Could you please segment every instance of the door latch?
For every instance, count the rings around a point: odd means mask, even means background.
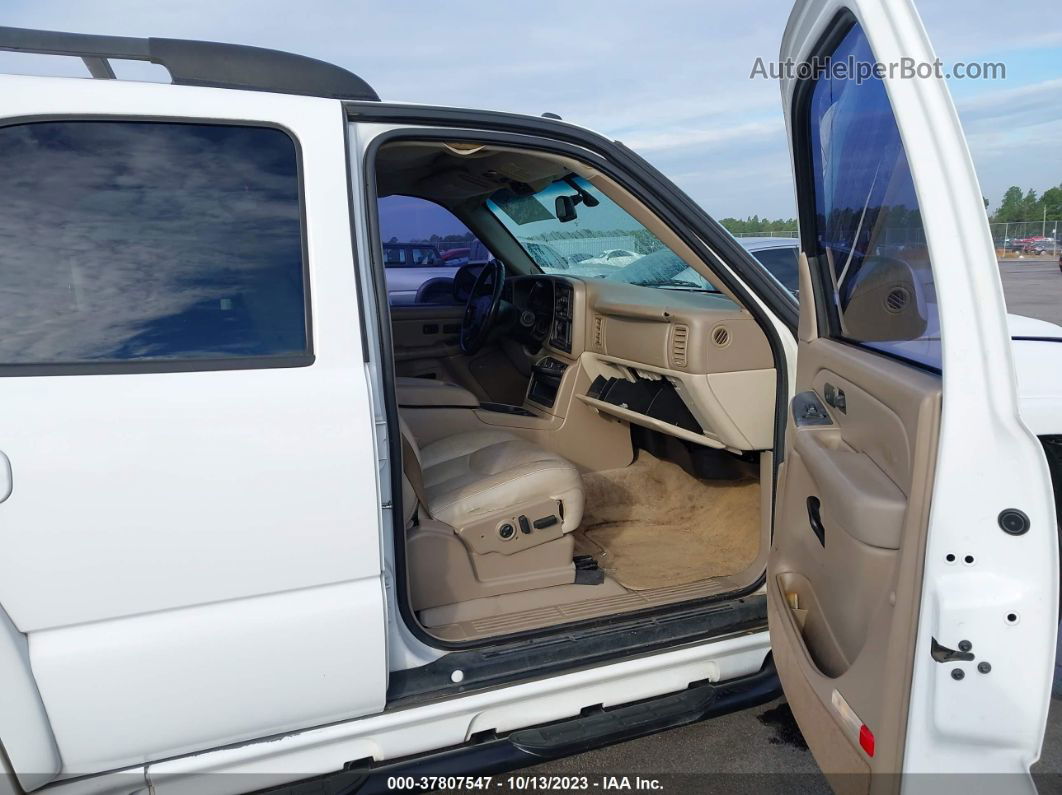
[[[931,655],[934,660],[939,663],[944,663],[962,661],[971,661],[975,659],[975,655],[971,652],[972,644],[968,641],[960,641],[959,645],[959,649],[952,649],[940,644],[935,638],[931,637]]]
[[[832,420],[816,394],[809,390],[795,395],[791,404],[791,409],[794,421],[797,427],[808,426],[827,426],[833,424]]]

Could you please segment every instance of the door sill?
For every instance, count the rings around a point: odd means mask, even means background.
[[[662,614],[622,616],[551,632],[546,635],[505,642],[466,651],[454,651],[424,666],[390,673],[387,699],[387,710],[404,708],[473,691],[541,678],[597,665],[621,657],[645,654],[669,647],[744,634],[766,631],[767,597],[761,593],[683,608],[676,606]]]

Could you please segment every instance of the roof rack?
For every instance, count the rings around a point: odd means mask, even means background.
[[[347,100],[380,101],[376,91],[360,77],[336,65],[297,54],[250,46],[201,41],[159,38],[140,38],[69,33],[0,26],[0,50],[79,57],[84,61],[94,79],[116,79],[109,59],[149,61],[163,66],[170,73],[172,84],[203,86],[315,96]]]

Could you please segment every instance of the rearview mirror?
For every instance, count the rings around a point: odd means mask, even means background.
[[[557,219],[562,223],[566,223],[576,219],[577,215],[575,207],[575,202],[571,196],[562,196],[557,197],[555,202],[556,214]]]

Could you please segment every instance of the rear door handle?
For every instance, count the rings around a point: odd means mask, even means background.
[[[821,505],[819,498],[812,496],[807,498],[807,508],[809,521],[812,531],[819,541],[820,545],[825,546],[825,529],[821,519],[820,511]]]
[[[12,494],[13,484],[12,471],[10,461],[4,452],[0,451],[0,502],[5,501]]]

